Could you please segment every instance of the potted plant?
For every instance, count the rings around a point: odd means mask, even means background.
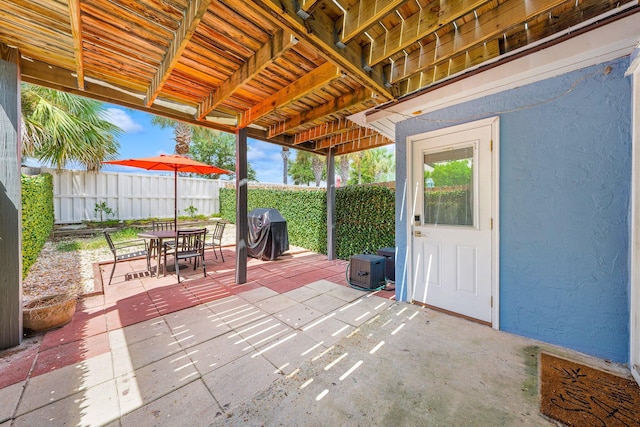
[[[71,294],[55,294],[57,295],[46,296],[34,299],[25,304],[23,308],[23,329],[36,333],[45,331],[62,326],[71,321],[76,309],[77,297]]]

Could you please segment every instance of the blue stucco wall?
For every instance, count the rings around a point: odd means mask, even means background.
[[[413,135],[487,117],[500,116],[500,329],[559,345],[618,362],[627,362],[629,346],[629,280],[628,264],[631,167],[631,81],[623,76],[630,62],[627,57],[500,93],[403,121],[396,128],[397,183],[396,220],[396,241],[398,248],[396,271],[405,273],[396,278],[397,299],[406,300],[406,259],[408,239],[403,189],[406,178],[407,137]]]

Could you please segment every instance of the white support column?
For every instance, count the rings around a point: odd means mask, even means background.
[[[0,333],[0,350],[19,345],[22,339],[22,266],[21,245],[22,241],[21,230],[21,186],[20,93],[19,51],[0,43],[0,273]]]
[[[632,77],[632,171],[631,194],[631,219],[630,272],[630,338],[629,342],[630,348],[629,367],[636,381],[640,384],[640,169],[640,49],[640,44],[632,54],[633,61],[626,75]]]

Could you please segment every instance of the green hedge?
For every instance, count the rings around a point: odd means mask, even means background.
[[[367,252],[375,254],[379,248],[395,246],[395,191],[385,187],[375,186],[348,186],[337,189],[336,196],[336,254],[338,258],[347,260],[352,255]]]
[[[53,180],[51,174],[47,173],[35,176],[30,176],[22,175],[21,179],[22,189],[22,235],[23,277],[25,277],[30,268],[36,260],[39,253],[52,232],[54,223],[53,190]]]
[[[326,193],[322,191],[299,191],[264,189],[249,189],[248,194],[248,211],[258,208],[276,208],[286,220],[290,244],[306,248],[315,252],[326,253]],[[220,192],[221,217],[235,224],[236,218],[236,189],[222,188]]]
[[[352,255],[368,251],[374,253],[380,248],[395,246],[395,192],[385,187],[369,186],[350,186],[337,189],[336,194],[336,257],[347,260]],[[326,225],[326,191],[248,189],[248,211],[260,207],[277,208],[287,221],[290,243],[326,255],[327,238]],[[236,194],[235,189],[224,188],[220,192],[221,217],[235,223],[236,218]]]
[[[426,192],[424,201],[425,205],[425,223],[430,224],[453,225],[473,225],[473,195],[471,190],[447,190],[443,189],[442,191],[434,191]]]

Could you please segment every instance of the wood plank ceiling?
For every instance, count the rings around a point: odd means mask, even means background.
[[[636,0],[207,0],[4,0],[0,13],[0,44],[20,49],[22,80],[229,132],[247,127],[249,136],[321,154],[333,149],[336,156],[393,143],[389,139],[348,119],[352,115],[419,91],[525,48],[577,25],[596,25],[598,20],[611,19],[617,13],[630,13],[639,7]]]

